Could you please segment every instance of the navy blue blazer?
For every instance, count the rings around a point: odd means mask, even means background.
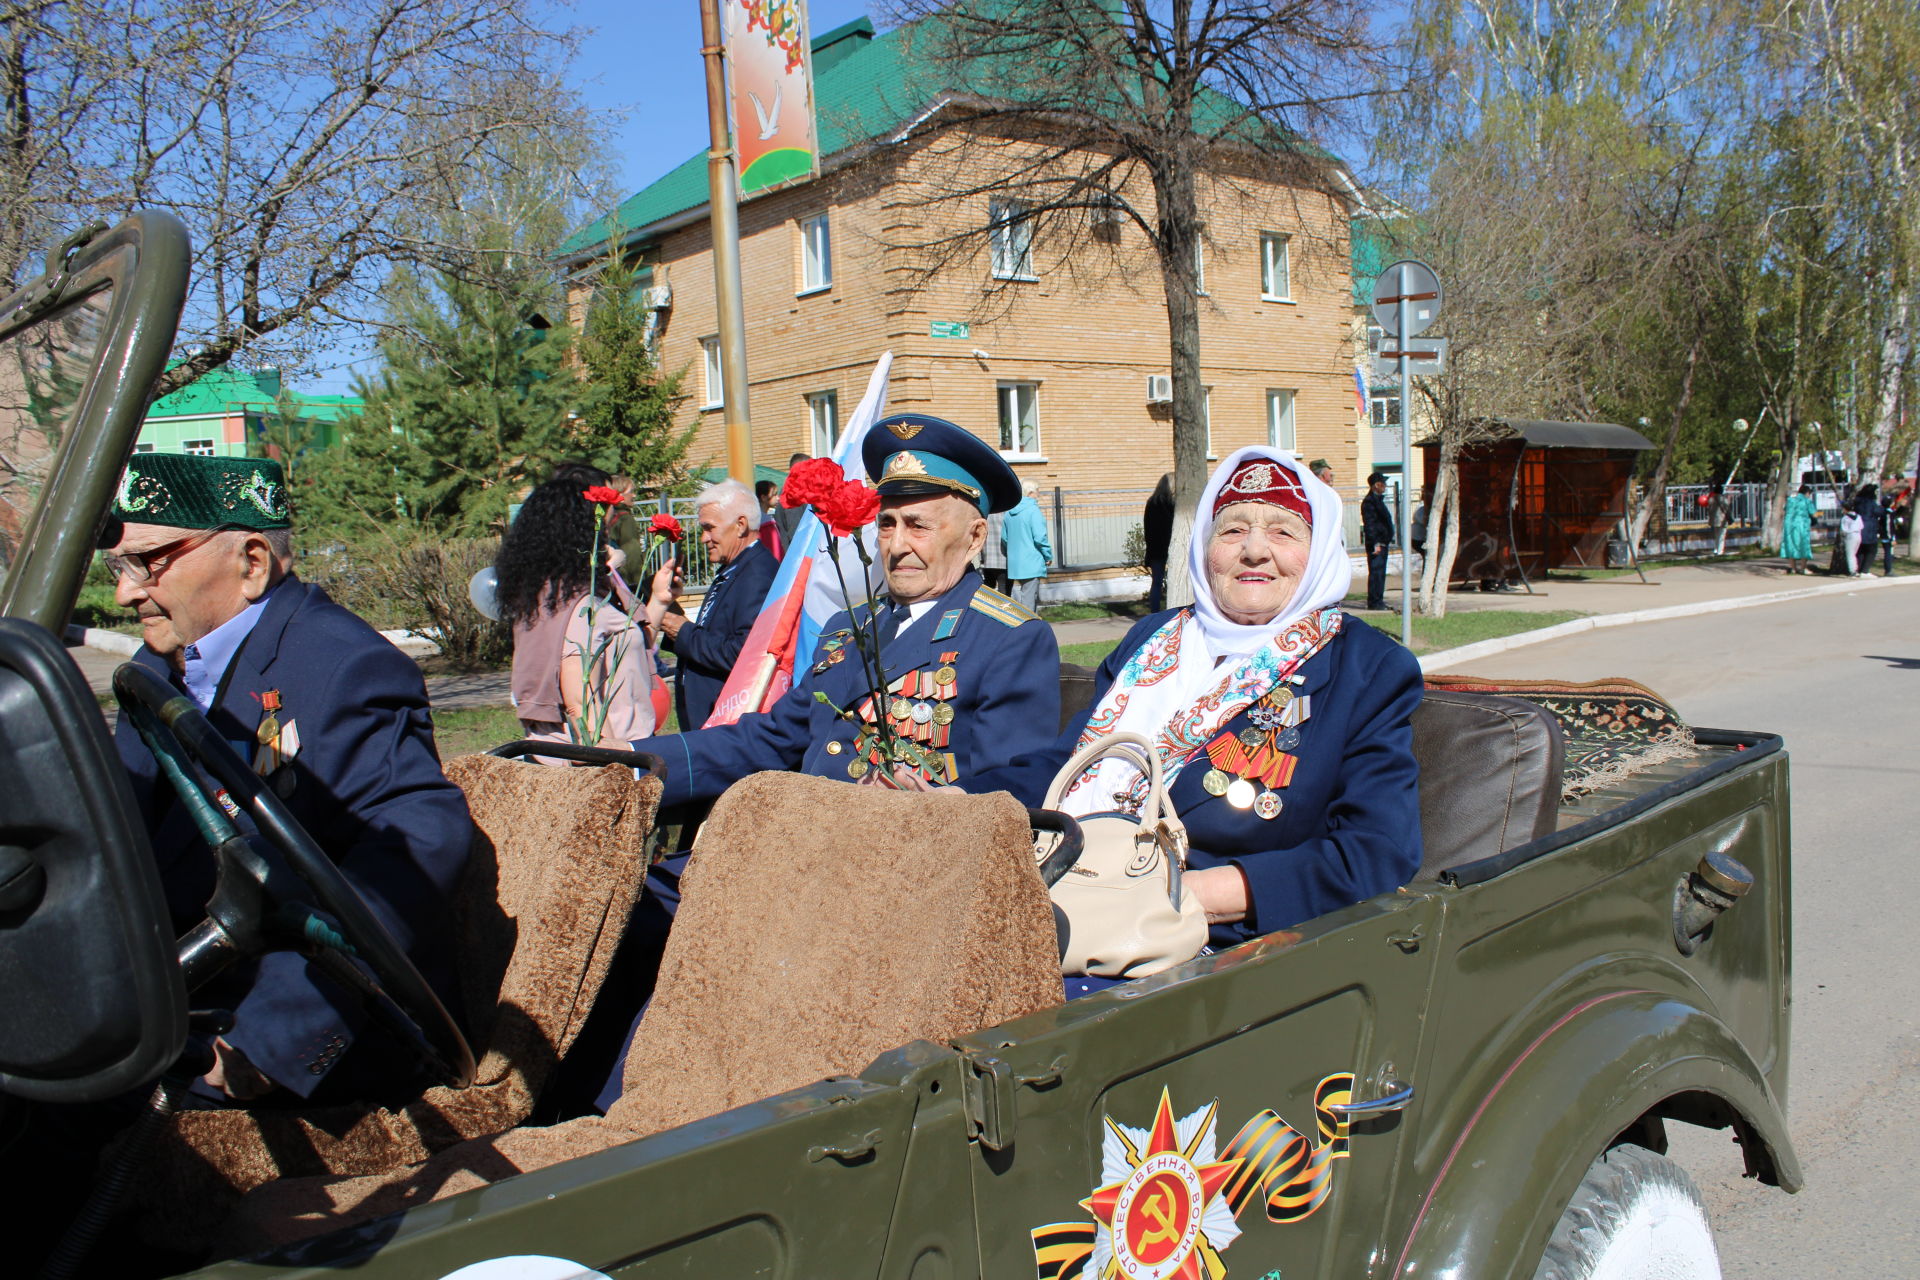
[[[274,790],[404,947],[451,1010],[456,1009],[449,906],[471,847],[473,828],[464,796],[441,772],[423,680],[414,662],[319,588],[290,577],[280,584],[229,666],[208,717],[213,727],[251,764],[266,691],[280,692],[279,721],[297,725],[299,753],[268,777]],[[196,1007],[232,1007],[236,1026],[226,1038],[268,1077],[301,1097],[352,1098],[390,1093],[418,1069],[412,1054],[368,1021],[358,999],[314,973],[297,954],[277,953],[221,976],[195,997]],[[203,918],[215,877],[212,855],[126,716],[116,728],[116,745],[147,823],[176,931],[183,932]],[[164,659],[144,647],[133,660],[171,679],[175,675]]]
[[[1019,752],[1041,747],[1059,723],[1059,656],[1052,627],[1007,597],[984,586],[972,570],[909,626],[903,626],[880,654],[890,686],[915,673],[927,680],[944,665],[953,667],[952,719],[944,751],[959,779],[1007,764]],[[637,741],[633,747],[659,755],[668,766],[663,805],[714,799],[737,779],[759,771],[782,770],[848,780],[857,727],[813,696],[821,690],[841,709],[856,709],[868,688],[852,645],[836,638],[852,624],[844,611],[829,620],[809,664],[798,669],[795,686],[766,712],[746,715],[732,725]],[[864,625],[867,609],[856,610]]]
[[[666,643],[677,659],[676,710],[681,729],[700,728],[710,715],[759,614],[779,565],[770,552],[756,540],[735,559],[702,622],[687,621]]]
[[[1348,615],[1340,634],[1300,667],[1295,691],[1313,699],[1294,755],[1299,758],[1278,817],[1267,821],[1206,792],[1201,781],[1210,767],[1203,754],[1187,764],[1174,783],[1169,797],[1189,832],[1192,868],[1237,864],[1248,882],[1251,909],[1245,920],[1211,929],[1215,946],[1233,945],[1395,889],[1415,877],[1422,857],[1417,765],[1412,748],[1411,717],[1424,692],[1420,668],[1409,652],[1368,624]],[[1165,611],[1139,621],[1097,670],[1090,707],[1047,747],[1022,756],[1007,767],[960,780],[969,791],[1009,790],[1026,805],[1038,806],[1054,776],[1069,759],[1087,720],[1126,662],[1176,611]],[[1223,726],[1235,732],[1251,727],[1243,713]]]

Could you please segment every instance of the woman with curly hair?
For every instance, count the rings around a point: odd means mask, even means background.
[[[614,571],[610,544],[603,532],[595,543],[599,508],[584,496],[587,489],[608,484],[605,472],[578,464],[563,464],[549,481],[532,490],[507,532],[495,562],[498,607],[513,633],[512,698],[527,738],[577,743],[581,724],[599,728],[598,745],[625,749],[632,740],[650,735],[664,716],[665,691],[652,671],[652,625]]]

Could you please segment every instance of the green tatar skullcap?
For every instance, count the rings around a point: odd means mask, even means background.
[[[235,457],[151,453],[135,455],[123,476],[114,499],[113,514],[125,522],[151,524],[190,529],[230,528],[264,530],[290,528],[290,514],[283,468],[277,460]]]

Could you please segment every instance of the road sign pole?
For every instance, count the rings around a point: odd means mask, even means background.
[[[1402,558],[1402,611],[1401,640],[1411,650],[1412,589],[1409,488],[1411,483],[1412,457],[1410,414],[1409,298],[1408,267],[1402,263],[1398,269],[1397,305],[1398,323],[1399,424],[1402,441],[1397,530]]]

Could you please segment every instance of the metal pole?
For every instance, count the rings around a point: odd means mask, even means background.
[[[725,79],[724,38],[717,0],[700,0],[710,131],[709,158],[710,216],[723,378],[723,417],[725,422],[729,476],[751,487],[754,483],[737,212],[737,189]]]
[[[1408,268],[1402,264],[1397,283],[1397,300],[1399,399],[1399,422],[1402,440],[1397,533],[1402,557],[1402,615],[1401,638],[1404,646],[1411,648],[1412,589],[1410,527],[1410,495],[1412,458],[1410,407]]]

